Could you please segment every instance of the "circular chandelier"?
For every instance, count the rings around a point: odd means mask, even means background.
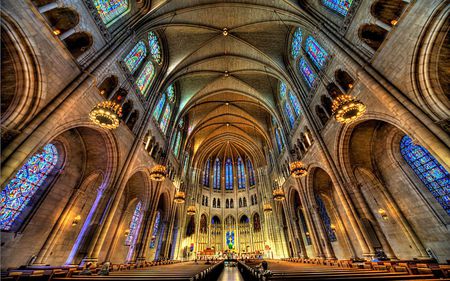
[[[272,209],[273,210],[271,205],[270,203],[266,203],[263,205],[263,209],[264,213],[272,213]]]
[[[332,113],[335,115],[335,119],[339,122],[344,123],[348,123],[353,121],[363,115],[366,110],[366,106],[361,102],[350,95],[342,94],[335,96],[332,103]]]
[[[156,165],[151,169],[150,174],[150,179],[154,181],[162,181],[165,179],[166,175],[166,167],[162,165]]]
[[[274,200],[278,201],[282,201],[285,200],[285,193],[282,187],[279,187],[273,190],[273,196]]]
[[[101,102],[94,107],[89,114],[90,119],[97,125],[103,128],[110,129],[114,129],[118,127],[120,123],[120,118],[122,115],[122,109],[121,105],[113,101],[108,101]]]
[[[307,170],[306,168],[301,161],[295,161],[289,164],[290,171],[290,174],[295,178],[299,178],[307,175]]]
[[[181,191],[177,191],[175,194],[174,198],[174,202],[177,204],[181,204],[185,203],[185,192]]]
[[[189,206],[187,209],[187,215],[192,216],[196,214],[196,207],[192,205],[193,206]]]

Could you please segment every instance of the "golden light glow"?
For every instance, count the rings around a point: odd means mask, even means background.
[[[78,215],[73,219],[72,223],[72,227],[73,226],[79,225],[77,224],[81,221],[81,217],[82,216]]]
[[[120,123],[120,119],[119,119],[122,115],[122,107],[118,104],[112,101],[103,101],[96,105],[91,111],[89,115],[90,119],[97,125],[103,128],[110,129],[114,129],[118,127]]]
[[[387,220],[388,218],[386,211],[382,208],[381,207],[378,211],[378,212],[384,220]]]
[[[162,165],[156,165],[151,169],[149,178],[154,181],[163,181],[166,177],[166,167]]]
[[[343,123],[349,123],[355,120],[364,114],[366,110],[366,106],[361,102],[350,95],[342,94],[337,96],[333,100],[332,107],[332,111],[337,121]]]
[[[273,196],[274,200],[278,201],[282,201],[285,200],[285,193],[282,187],[280,187],[273,190]]]
[[[394,19],[392,21],[391,19],[391,23],[394,27],[398,22],[398,20]]]
[[[189,206],[187,209],[187,215],[191,216],[194,215],[195,215],[196,211],[196,207],[194,206]]]
[[[174,198],[174,202],[177,204],[180,204],[185,203],[185,192],[181,191],[177,191],[175,194]]]
[[[304,165],[301,161],[296,161],[289,164],[290,171],[290,174],[295,178],[299,178],[307,175],[307,171]]]
[[[61,31],[58,29],[54,29],[53,32],[53,34],[57,36],[61,34]]]
[[[130,232],[130,229],[126,229],[124,233],[124,236],[128,236]]]
[[[263,211],[266,213],[272,213],[273,210],[271,204],[269,203],[265,203],[263,206]]]

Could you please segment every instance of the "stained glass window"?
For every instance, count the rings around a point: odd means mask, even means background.
[[[233,188],[233,167],[231,158],[229,158],[226,160],[225,167],[225,186],[226,190],[232,190]]]
[[[300,104],[298,99],[296,95],[291,91],[289,91],[289,98],[291,103],[295,114],[298,118],[301,114]]]
[[[147,50],[144,42],[143,41],[139,41],[126,57],[125,56],[124,62],[128,69],[131,73],[134,73],[141,63],[146,56],[147,52]]]
[[[169,101],[172,103],[175,101],[175,89],[173,85],[169,85],[166,90],[166,93]]]
[[[291,45],[291,54],[294,59],[295,59],[299,56],[301,51],[302,37],[302,32],[300,28],[297,28],[295,32],[294,33]]]
[[[299,62],[299,70],[303,76],[304,79],[307,83],[309,87],[312,87],[314,83],[316,78],[316,74],[312,71],[311,67],[307,61],[302,57]]]
[[[312,243],[310,235],[306,235],[306,233],[309,233],[308,226],[307,228],[306,220],[304,216],[303,212],[299,207],[298,211],[300,222],[302,226],[303,230],[305,234],[307,245],[311,245]]]
[[[142,210],[142,203],[140,200],[137,204],[130,223],[128,236],[126,237],[125,244],[127,246],[134,245],[134,243],[137,237],[141,221],[142,215],[141,208]]]
[[[18,171],[1,192],[0,199],[0,230],[10,230],[16,220],[36,192],[42,185],[47,177],[53,171],[58,159],[58,153],[54,144],[48,144],[42,149],[31,157],[27,161]]]
[[[165,104],[166,98],[167,97],[163,94],[158,102],[157,106],[156,106],[154,111],[153,113],[153,117],[158,121],[161,115],[163,108]]]
[[[318,206],[318,211],[323,223],[325,230],[330,241],[330,242],[334,242],[338,240],[335,233],[331,226],[331,220],[327,211],[324,203],[320,195],[316,194],[315,195],[316,202]]]
[[[329,8],[344,16],[346,16],[347,15],[353,0],[322,0],[323,5],[324,5]]]
[[[207,187],[209,187],[210,173],[210,164],[211,160],[209,158],[206,162],[203,176],[203,185]]]
[[[175,156],[179,157],[178,156],[179,154],[179,151],[181,143],[181,133],[182,132],[178,131],[175,142],[174,148],[174,152]]]
[[[150,243],[150,248],[155,248],[156,238],[158,233],[160,222],[161,217],[161,213],[158,211],[157,211],[154,224],[153,227],[152,235]]]
[[[221,187],[221,163],[220,159],[217,158],[215,161],[214,168],[214,183],[213,188],[216,189],[220,189]]]
[[[155,73],[155,70],[152,62],[148,61],[146,65],[144,67],[142,71],[136,81],[136,85],[137,85],[142,95],[145,97],[147,96],[148,89],[151,84],[152,81]]]
[[[233,249],[234,248],[235,240],[234,231],[227,231],[226,234],[226,242],[229,249]]]
[[[286,98],[287,86],[284,82],[281,82],[280,85],[280,99],[283,100]]]
[[[94,0],[94,4],[102,20],[105,24],[109,24],[128,10],[128,1],[126,0]]]
[[[158,63],[162,62],[161,61],[161,51],[157,35],[152,31],[148,33],[148,39],[150,48],[150,52],[154,60]]]
[[[279,128],[275,129],[275,134],[278,150],[280,154],[283,148],[283,143],[278,129]]]
[[[439,203],[450,216],[450,173],[422,146],[414,144],[411,138],[405,135],[400,142],[400,151],[403,157],[416,174],[421,180]]]
[[[295,118],[293,114],[291,106],[286,102],[284,105],[286,115],[288,118],[290,127],[293,128],[295,122]]]
[[[325,64],[328,57],[327,53],[312,36],[308,36],[306,40],[305,47],[306,45],[306,51],[311,59],[318,68],[322,68]]]
[[[255,176],[252,164],[249,158],[247,161],[247,167],[249,180],[249,184],[250,186],[254,186],[255,184]]]
[[[168,105],[167,105],[163,114],[162,118],[160,122],[160,128],[165,134],[168,127],[169,122],[171,114],[171,107]]]
[[[246,180],[245,169],[244,164],[241,158],[239,157],[237,161],[238,181],[238,188],[240,189],[244,189],[246,186]]]

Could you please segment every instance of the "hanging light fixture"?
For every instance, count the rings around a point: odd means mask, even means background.
[[[154,181],[163,181],[166,177],[166,168],[164,165],[160,165],[158,164],[153,167],[150,172],[150,179]]]
[[[78,225],[78,224],[81,220],[81,215],[77,215],[73,220],[72,222],[72,226],[74,226]]]
[[[263,205],[263,209],[264,213],[269,214],[270,212],[271,214],[273,210],[271,205],[270,203],[266,203]]]
[[[307,175],[307,170],[303,163],[300,161],[295,161],[289,164],[290,171],[290,174],[295,178],[299,178]]]
[[[97,125],[103,128],[108,129],[114,129],[118,127],[120,123],[120,118],[122,115],[122,109],[121,105],[113,101],[106,100],[108,101],[103,101],[96,105],[91,111],[89,115],[90,119]]]
[[[185,192],[181,191],[177,191],[175,194],[174,198],[174,202],[177,204],[181,204],[185,203],[186,200],[185,199],[186,197]]]
[[[340,94],[333,97],[332,108],[332,112],[338,122],[343,123],[349,123],[355,120],[364,114],[366,110],[366,105],[361,102],[350,95],[344,94]]]
[[[273,190],[273,196],[274,200],[278,201],[282,201],[285,200],[285,193],[282,187],[279,187]]]
[[[187,215],[192,216],[196,214],[196,208],[193,204],[191,207],[190,205],[187,209]]]

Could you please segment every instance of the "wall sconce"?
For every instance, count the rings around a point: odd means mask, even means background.
[[[394,27],[398,22],[398,20],[395,19],[391,20],[390,24],[391,23]]]
[[[61,31],[58,29],[54,29],[53,32],[54,35],[57,36],[61,34]]]
[[[380,208],[378,211],[378,212],[384,220],[387,220],[388,218],[386,211],[384,209]]]
[[[310,236],[310,233],[308,232],[305,233],[306,236]]]
[[[73,219],[72,223],[72,227],[73,226],[79,225],[77,224],[81,221],[81,217],[82,216],[78,215]]]
[[[127,229],[126,231],[125,229],[124,236],[128,236],[130,232],[130,229]]]
[[[331,224],[330,227],[334,232],[336,230],[336,226],[333,224]]]

